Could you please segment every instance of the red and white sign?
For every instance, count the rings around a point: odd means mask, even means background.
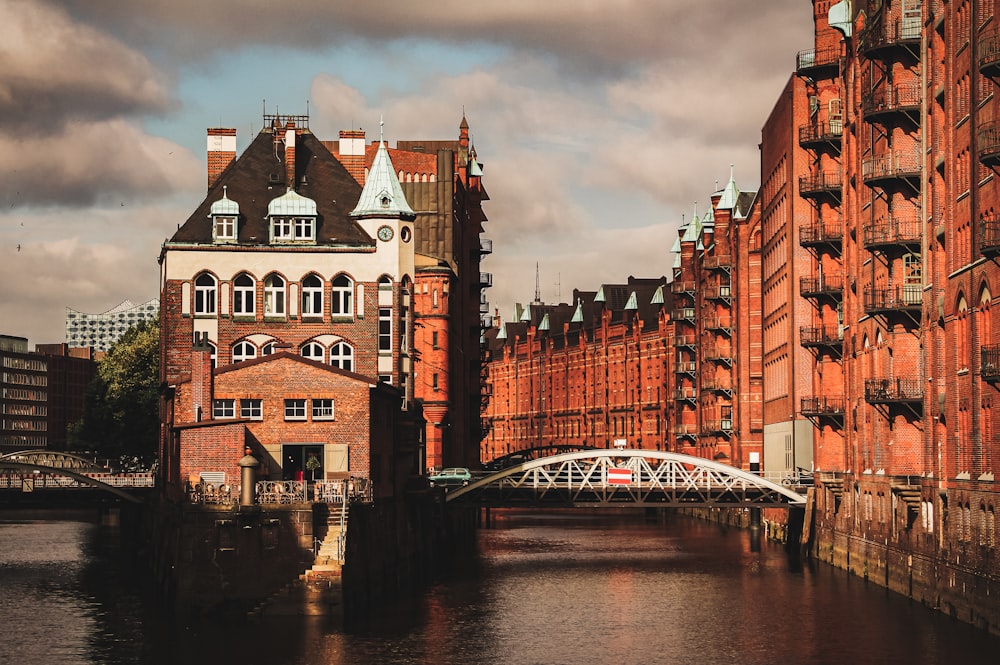
[[[609,467],[607,470],[607,483],[610,485],[630,485],[632,482],[632,470],[627,468],[617,468]]]

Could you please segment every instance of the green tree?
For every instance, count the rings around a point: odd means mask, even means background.
[[[127,466],[133,463],[145,467],[154,460],[157,450],[159,425],[159,323],[155,319],[141,322],[129,329],[98,364],[96,375],[87,390],[83,419],[71,428],[71,445],[75,448],[93,450],[103,457],[121,461]]]

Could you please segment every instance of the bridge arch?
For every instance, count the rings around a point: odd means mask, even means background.
[[[666,451],[642,450],[593,449],[558,454],[527,461],[479,479],[467,486],[449,491],[446,501],[497,507],[522,505],[648,507],[779,507],[804,506],[806,498],[791,489],[741,469],[703,458]]]
[[[52,475],[59,475],[68,477],[81,483],[87,484],[108,492],[126,501],[133,503],[143,503],[141,499],[126,491],[83,474],[67,468],[60,468],[28,462],[10,461],[7,456],[0,457],[0,469],[11,469],[17,471],[25,471],[32,473],[36,471]]]

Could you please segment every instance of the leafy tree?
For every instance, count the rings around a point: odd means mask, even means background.
[[[148,466],[155,458],[158,442],[159,418],[159,323],[155,319],[141,322],[130,328],[98,363],[96,375],[86,391],[83,419],[71,427],[70,436],[73,448],[94,450],[100,456],[117,460],[125,466]]]

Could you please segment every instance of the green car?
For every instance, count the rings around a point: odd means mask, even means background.
[[[471,474],[469,468],[445,468],[440,472],[428,478],[429,487],[442,486],[467,486],[471,480]]]

